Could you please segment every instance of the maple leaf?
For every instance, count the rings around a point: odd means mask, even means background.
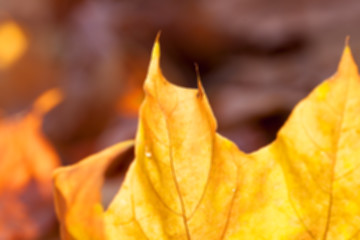
[[[0,119],[0,239],[37,239],[45,232],[52,228],[54,216],[52,202],[53,202],[51,180],[52,172],[60,163],[59,159],[57,155],[42,133],[41,126],[43,115],[50,109],[59,102],[62,97],[58,90],[54,89],[45,93],[39,98],[34,103],[31,111],[23,116],[18,115]]]
[[[75,165],[57,170],[54,176],[57,213],[61,223],[62,239],[358,239],[360,230],[360,194],[359,189],[360,123],[360,82],[357,69],[348,46],[346,46],[337,72],[334,76],[325,81],[297,105],[274,142],[251,154],[244,154],[230,141],[216,133],[217,125],[200,82],[197,90],[182,88],[169,83],[162,74],[159,65],[160,49],[157,41],[154,46],[147,78],[144,85],[146,96],[140,110],[140,120],[135,143],[135,158],[128,171],[123,185],[107,209],[102,209],[100,190],[106,168],[113,157],[130,147],[131,143],[122,143],[90,157]]]

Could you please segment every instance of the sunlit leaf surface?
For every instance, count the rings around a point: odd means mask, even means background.
[[[307,97],[297,105],[273,143],[249,155],[244,154],[231,142],[216,133],[216,123],[200,82],[197,90],[181,88],[170,83],[162,75],[159,65],[160,53],[159,44],[155,43],[147,78],[144,85],[146,96],[140,110],[140,120],[135,145],[135,159],[129,169],[122,187],[106,210],[101,207],[99,190],[110,154],[118,154],[120,148],[129,143],[123,143],[91,157],[74,166],[60,169],[55,174],[55,193],[57,204],[57,213],[60,220],[63,239],[254,239],[360,239],[360,194],[359,190],[360,178],[360,82],[357,69],[347,45],[345,49],[337,73],[319,86]]]

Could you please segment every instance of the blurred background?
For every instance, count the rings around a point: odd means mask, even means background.
[[[359,61],[360,45],[360,2],[355,0],[326,1],[246,0],[169,1],[161,0],[146,1],[142,0],[0,0],[0,122],[4,125],[17,121],[30,112],[36,98],[48,89],[59,88],[63,94],[63,101],[41,116],[40,130],[56,153],[60,164],[65,165],[76,162],[89,155],[122,140],[134,138],[137,124],[137,111],[143,97],[142,84],[145,78],[151,50],[156,33],[161,29],[162,69],[168,80],[181,86],[196,87],[194,63],[198,63],[203,84],[218,122],[219,132],[232,140],[245,152],[251,152],[272,141],[295,104],[309,93],[318,83],[332,75],[336,70],[347,34],[351,37],[350,42],[355,58]],[[18,203],[15,208],[33,209],[39,205],[31,184],[26,184],[16,190],[16,195],[0,185],[0,239],[58,239],[56,222],[51,204],[41,204],[38,211],[3,213],[10,199],[16,198]],[[0,174],[5,161],[9,135],[0,134]],[[128,162],[118,169],[123,174]],[[32,226],[28,232],[23,230],[28,223]],[[27,161],[33,161],[33,155],[27,154]],[[52,201],[49,195],[46,201]],[[22,138],[22,131],[17,135]]]

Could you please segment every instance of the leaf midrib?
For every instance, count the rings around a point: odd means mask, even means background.
[[[349,93],[350,85],[352,81],[352,77],[350,77],[350,78],[347,82],[344,97],[344,101],[338,125],[335,132],[335,139],[333,151],[331,155],[332,160],[331,169],[330,182],[329,197],[328,204],[328,208],[325,227],[323,236],[322,240],[326,240],[329,230],[331,221],[331,217],[333,206],[333,188],[335,177],[335,169],[338,158],[339,146],[345,115],[347,111]]]

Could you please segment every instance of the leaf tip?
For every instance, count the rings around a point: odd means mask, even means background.
[[[48,90],[35,100],[33,107],[38,113],[43,114],[47,113],[49,111],[61,102],[62,102],[64,97],[63,94],[60,89],[56,88],[55,88]]]
[[[345,55],[347,56],[351,55],[349,56],[352,57],[351,49],[349,44],[350,38],[350,37],[348,34],[345,39],[345,44],[343,54],[344,57]]]
[[[156,76],[161,72],[160,67],[160,58],[161,52],[159,40],[160,38],[161,31],[159,31],[156,36],[152,50],[150,62],[149,66],[148,71],[147,77],[145,81],[145,85],[144,86],[146,85],[146,82],[153,81],[150,79],[156,79],[158,78],[154,76]]]
[[[351,35],[347,35],[345,39],[345,47],[348,47],[349,46],[350,36]]]
[[[338,68],[338,72],[343,72],[341,73],[349,72],[349,71],[353,73],[351,74],[357,75],[358,69],[357,71],[357,66],[355,62],[352,54],[351,49],[349,45],[350,36],[348,35],[345,39],[345,45],[340,62]]]
[[[199,67],[197,63],[194,63],[196,75],[197,80],[198,90],[197,97],[200,98],[204,96],[204,90],[202,85],[201,80],[199,69]]]
[[[154,62],[152,61],[157,61],[157,63],[160,57],[160,45],[159,40],[160,42],[161,31],[159,31],[156,36],[152,51],[151,61]]]

